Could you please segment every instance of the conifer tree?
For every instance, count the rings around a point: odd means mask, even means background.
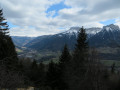
[[[86,68],[88,53],[88,48],[87,35],[84,28],[82,27],[78,33],[77,43],[76,44],[75,49],[73,53],[72,60],[71,59],[68,69],[69,67],[68,72],[68,76],[65,78],[68,78],[67,82],[70,88],[70,90],[80,90],[78,89],[84,90],[83,82],[85,81],[86,75],[85,77],[86,69],[88,68]]]
[[[82,61],[83,63],[85,59],[84,55],[85,57],[88,53],[88,48],[87,35],[84,28],[82,27],[78,33],[77,43],[73,54],[73,60],[74,58],[75,59],[82,63]],[[82,60],[77,60],[79,59],[80,59]],[[74,60],[74,61],[75,61],[76,60]]]
[[[31,65],[30,70],[30,79],[33,83],[34,86],[36,86],[38,81],[38,66],[36,60],[34,59]]]
[[[5,65],[7,69],[16,69],[17,67],[18,61],[17,54],[15,50],[15,47],[10,36],[8,35],[9,31],[9,29],[7,24],[8,23],[4,21],[6,20],[3,16],[3,11],[4,10],[0,9],[0,64],[4,65],[4,67]]]
[[[79,73],[82,73],[80,74],[84,73],[85,67],[86,61],[87,63],[88,52],[88,48],[87,35],[84,28],[82,27],[78,33],[78,36],[76,45],[75,49],[73,53],[73,60],[72,58],[73,67],[74,65],[76,69],[77,67],[76,71],[77,69],[80,70]],[[79,69],[78,68],[79,66]]]
[[[56,90],[54,89],[58,88],[59,82],[58,75],[59,77],[58,69],[58,65],[52,61],[51,61],[48,66],[48,70],[46,76],[46,85],[50,87],[51,88],[53,89],[51,90]]]
[[[3,11],[4,10],[0,9],[0,33],[4,34],[4,35],[8,33],[9,31],[7,30],[9,30],[7,22],[4,21],[6,20],[3,16]]]
[[[65,45],[61,55],[59,59],[59,78],[58,76],[59,82],[59,90],[63,90],[67,89],[67,86],[65,82],[65,78],[67,67],[71,58],[71,56],[68,49],[67,45]]]
[[[38,87],[46,85],[45,84],[45,74],[46,76],[45,70],[45,66],[42,61],[41,63],[40,61],[38,68]]]
[[[60,69],[63,69],[61,71],[64,69],[66,64],[70,61],[71,57],[71,56],[68,49],[67,45],[65,45],[61,55],[59,59],[59,63]]]
[[[9,30],[8,25],[5,18],[3,16],[3,11],[4,10],[0,9],[0,69],[1,67],[0,73],[3,74],[7,74],[5,75],[1,75],[5,77],[4,78],[0,79],[0,84],[3,84],[1,85],[0,86],[0,88],[12,88],[19,87],[24,84],[24,81],[22,75],[19,74],[18,71],[19,73],[18,69],[19,71],[18,66],[18,61],[17,54],[15,50],[15,47],[10,36],[9,35]],[[3,81],[2,83],[2,79],[3,79]],[[6,82],[4,82],[5,81],[6,79]]]

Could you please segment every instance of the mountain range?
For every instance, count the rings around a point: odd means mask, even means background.
[[[19,47],[23,46],[29,48],[34,49],[38,51],[45,50],[53,50],[51,51],[61,50],[66,43],[72,51],[72,49],[73,49],[76,42],[78,32],[80,29],[80,27],[71,27],[70,29],[64,32],[53,35],[47,35],[39,36],[35,38],[36,37],[26,37],[12,36],[13,42],[14,42],[16,46],[21,46]],[[103,27],[103,28],[94,27],[92,28],[86,28],[87,37],[89,42],[89,45],[93,47],[107,47],[107,46],[111,47],[115,47],[120,45],[120,29],[117,25],[111,24],[110,25],[104,26]]]
[[[73,50],[71,49],[73,49],[76,42],[78,32],[80,29],[80,27],[71,27],[70,29],[64,32],[53,35],[40,36],[34,39],[25,45],[25,47],[26,47],[38,50],[50,50],[54,51],[58,50],[62,50],[63,46],[66,44],[68,45],[69,49]],[[86,32],[88,35],[88,39],[95,35],[97,33],[101,31],[101,28],[88,28],[87,27]]]
[[[98,33],[97,33],[89,39],[90,46],[99,47],[118,47],[120,44],[120,28],[116,25],[110,24],[112,25],[103,26],[102,30]]]
[[[35,37],[26,37],[12,36],[13,41],[17,48],[23,51],[22,53],[22,55],[31,57],[31,55],[33,55],[36,51],[35,58],[36,56],[36,55],[46,57],[47,54],[49,58],[50,57],[52,57],[48,55],[51,55],[55,57],[57,56],[55,55],[56,53],[58,57],[57,51],[61,51],[66,43],[71,51],[72,50],[73,50],[76,43],[78,33],[81,27],[72,27],[68,30],[67,31],[52,35],[46,35]],[[96,47],[96,48],[99,52],[100,58],[101,56],[103,60],[105,60],[109,59],[109,60],[113,59],[118,60],[120,59],[119,55],[120,51],[119,49],[120,45],[120,30],[119,26],[113,24],[109,24],[111,25],[103,26],[103,28],[94,27],[90,28],[86,28],[87,38],[90,47]],[[23,47],[23,50],[22,49]],[[52,53],[54,54],[51,54]]]

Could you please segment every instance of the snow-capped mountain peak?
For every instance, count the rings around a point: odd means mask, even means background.
[[[63,33],[63,34],[67,34],[71,35],[76,34],[79,32],[80,28],[81,27],[71,27],[70,29],[64,32]],[[86,28],[86,33],[88,34],[92,34],[93,35],[101,31],[103,29],[96,27],[92,27],[94,28]]]
[[[70,29],[62,33],[65,34],[69,34],[69,35],[78,33],[79,29],[71,29],[70,27]]]
[[[111,25],[103,26],[103,30],[110,31],[115,31],[118,30],[116,31],[120,30],[119,26],[113,24],[109,24]]]

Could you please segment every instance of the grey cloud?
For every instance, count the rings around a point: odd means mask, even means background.
[[[95,3],[95,5],[94,4],[92,8],[91,7],[89,7],[89,2],[88,2],[88,7],[87,8],[83,8],[81,11],[79,11],[79,14],[83,14],[84,15],[84,14],[95,15],[95,14],[100,14],[100,13],[103,13],[110,10],[114,10],[114,9],[117,9],[120,8],[120,0],[105,0],[101,2]],[[90,10],[88,9],[91,8]],[[95,2],[94,0],[93,2]],[[89,0],[89,1],[91,1]],[[97,0],[96,1],[97,1]],[[92,3],[92,2],[91,2]]]
[[[69,6],[71,6],[71,8],[65,9],[63,9],[58,12],[59,14],[56,18],[46,17],[46,13],[44,12],[52,5],[61,2],[61,0],[2,0],[2,4],[4,12],[5,17],[12,23],[18,26],[16,29],[16,27],[11,29],[11,35],[26,35],[30,36],[34,34],[34,36],[42,35],[47,34],[52,34],[60,32],[61,30],[57,28],[63,27],[66,28],[73,26],[84,26],[86,27],[101,26],[103,25],[98,22],[106,20],[120,17],[120,0],[65,0],[65,4]],[[31,28],[32,25],[35,28]]]

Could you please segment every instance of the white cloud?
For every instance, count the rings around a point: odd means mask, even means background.
[[[61,31],[61,30],[53,28],[55,27],[50,27],[49,29],[46,27],[35,28],[33,27],[23,26],[21,27],[13,27],[10,31],[10,35],[15,36],[29,36],[33,37],[41,35],[52,35]],[[62,29],[62,31],[63,31],[63,30]]]
[[[60,11],[60,17],[68,20],[68,22],[73,21],[71,22],[76,22],[76,24],[79,23],[79,25],[83,25],[88,24],[89,27],[90,23],[92,25],[93,23],[93,26],[103,26],[98,22],[107,20],[112,19],[114,19],[120,17],[120,4],[119,6],[120,0],[66,0],[65,3],[65,4],[70,6],[73,8],[71,9],[66,9],[68,10],[65,9]],[[67,12],[67,10],[69,11],[70,13]]]
[[[4,15],[7,19],[7,20],[13,24],[19,26],[17,27],[11,28],[11,35],[17,35],[24,36],[22,35],[29,36],[37,36],[42,35],[58,33],[58,32],[64,31],[58,28],[68,28],[72,26],[76,26],[93,27],[102,27],[103,25],[98,22],[103,21],[111,19],[116,19],[116,24],[118,24],[120,23],[120,19],[118,19],[120,16],[120,0],[5,0],[1,0],[0,4],[4,11]],[[53,18],[52,17],[55,13],[55,11],[51,11],[47,14],[49,14],[49,17],[47,17],[46,10],[52,5],[60,3],[61,1],[65,1],[64,2],[66,5],[72,7],[70,8],[60,9],[62,10],[58,11],[58,16],[57,16]]]
[[[120,28],[120,18],[118,18],[115,20],[115,24],[119,26]]]

